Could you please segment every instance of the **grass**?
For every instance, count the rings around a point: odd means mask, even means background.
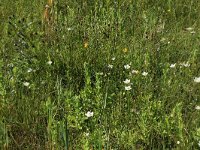
[[[199,117],[200,93],[199,79],[200,75],[200,52],[199,48],[200,30],[200,18],[199,14],[200,4],[198,0],[150,1],[136,0],[112,1],[106,0],[102,1],[98,0],[89,2],[85,0],[66,1],[62,0],[34,1],[21,0],[11,1],[2,0],[0,4],[0,17],[1,21],[0,28],[0,64],[1,68],[0,75],[0,149],[57,149],[112,150],[150,150],[170,149],[179,150],[196,150],[200,148],[200,121]]]

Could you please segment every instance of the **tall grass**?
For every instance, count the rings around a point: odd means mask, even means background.
[[[21,0],[11,1],[2,0],[0,4],[0,32],[1,38],[0,43],[1,65],[0,80],[0,149],[76,149],[92,150],[109,149],[123,150],[136,149],[162,149],[193,150],[200,148],[200,121],[199,117],[200,97],[199,79],[200,75],[200,52],[199,48],[200,22],[199,12],[200,4],[198,0],[151,1],[135,0],[114,1],[104,0],[89,1],[83,0],[66,1],[62,0],[34,1]]]

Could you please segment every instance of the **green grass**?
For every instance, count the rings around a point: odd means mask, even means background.
[[[200,109],[200,86],[194,79],[200,76],[200,18],[199,14],[200,4],[199,0],[162,0],[158,1],[146,0],[125,0],[121,1],[99,0],[94,1],[78,0],[71,1],[57,0],[48,9],[50,13],[44,18],[46,1],[31,0],[33,1],[21,0],[11,1],[1,0],[0,5],[0,69],[0,149],[33,149],[100,150],[162,150],[198,150],[200,146]],[[93,113],[92,117],[86,117],[88,112]],[[130,79],[130,83],[124,83],[125,80]],[[126,70],[125,65],[131,66]],[[130,90],[125,90],[129,86]],[[145,76],[144,72],[149,73]]]

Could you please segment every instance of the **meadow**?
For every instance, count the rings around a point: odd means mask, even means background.
[[[56,0],[0,0],[0,7],[0,142],[0,149],[5,150],[128,150],[200,150],[200,17],[199,13],[200,7],[200,0],[128,0]]]

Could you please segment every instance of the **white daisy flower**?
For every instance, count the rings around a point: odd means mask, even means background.
[[[114,58],[110,59],[114,61],[115,59],[115,57],[112,57]]]
[[[130,83],[130,79],[125,79],[127,80],[123,81],[125,84],[129,84]]]
[[[89,135],[89,133],[85,133],[85,136],[88,137]]]
[[[31,84],[28,82],[24,82],[23,85],[27,87]]]
[[[184,28],[186,29],[184,30],[191,31],[195,28],[189,27],[188,28]]]
[[[190,66],[189,62],[185,62],[187,63],[184,62],[182,63],[180,63],[180,65],[186,67],[190,67]]]
[[[180,141],[177,141],[178,146],[180,143]]]
[[[200,77],[195,77],[194,80],[195,81],[193,82],[200,83]]]
[[[85,114],[87,116],[85,117],[89,117],[88,118],[93,116],[95,114],[93,112],[89,111]]]
[[[171,64],[170,67],[171,68],[175,68],[176,64],[175,62],[175,64]]]
[[[200,110],[200,106],[196,106],[195,108],[196,110]]]
[[[114,66],[110,64],[109,63],[108,68],[112,69],[113,67]]]
[[[130,65],[128,64],[126,65],[124,65],[125,70],[126,69],[130,69]]]
[[[73,29],[69,27],[68,26],[67,30],[70,31]]]
[[[132,70],[132,74],[138,74],[140,72],[137,70]]]
[[[29,73],[33,71],[30,67],[27,71]]]
[[[147,76],[148,74],[148,72],[143,72],[142,74],[143,76]]]
[[[131,86],[125,86],[125,90],[128,91],[132,89]]]
[[[51,65],[52,63],[51,59],[50,61],[47,62],[48,65]]]

